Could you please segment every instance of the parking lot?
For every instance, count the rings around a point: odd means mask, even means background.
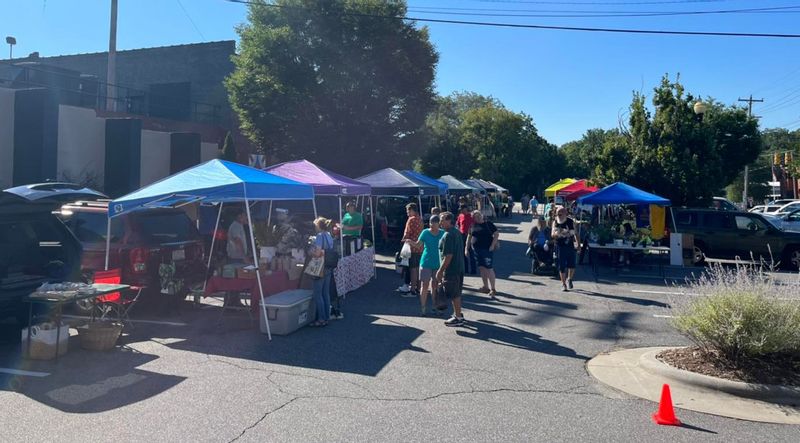
[[[80,440],[267,441],[422,441],[454,439],[485,441],[640,441],[650,439],[662,441],[798,441],[800,428],[752,423],[677,410],[686,428],[657,427],[649,420],[656,404],[628,396],[595,382],[585,371],[586,360],[609,349],[688,343],[669,326],[670,306],[683,296],[681,289],[658,280],[625,275],[587,282],[588,267],[580,267],[575,291],[563,293],[556,279],[530,276],[525,241],[529,224],[519,216],[500,224],[502,245],[497,258],[499,301],[475,293],[480,281],[470,276],[465,301],[466,328],[446,328],[439,317],[421,317],[417,300],[401,298],[394,290],[400,279],[383,256],[377,280],[346,298],[345,317],[324,328],[304,328],[288,336],[275,336],[272,343],[250,326],[247,316],[231,316],[218,328],[218,307],[192,307],[188,299],[179,316],[138,318],[133,329],[120,340],[123,346],[107,353],[83,351],[74,342],[69,353],[57,362],[20,361],[18,350],[7,345],[0,349],[0,368],[25,370],[15,377],[5,373],[0,398],[0,438],[4,441]],[[16,391],[11,382],[22,384]]]

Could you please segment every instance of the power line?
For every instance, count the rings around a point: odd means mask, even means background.
[[[513,17],[528,18],[532,17],[543,18],[604,18],[637,17],[680,16],[707,15],[740,14],[795,14],[800,13],[800,5],[788,6],[765,8],[754,8],[719,10],[691,11],[643,11],[639,12],[623,11],[576,11],[562,10],[558,11],[548,10],[529,11],[517,10],[524,13],[507,13],[515,10],[505,10],[501,12],[485,12],[492,10],[488,9],[450,8],[422,7],[409,7],[408,11],[426,14],[462,16],[503,17]],[[480,11],[478,12],[455,12],[457,11]]]
[[[656,30],[615,28],[585,27],[558,26],[529,24],[486,22],[423,18],[406,16],[391,16],[365,13],[347,12],[340,12],[335,15],[397,20],[406,20],[418,22],[467,25],[493,27],[550,30],[615,33],[661,35],[706,36],[734,37],[771,38],[800,38],[800,34],[762,33],[721,32],[699,31]],[[276,8],[304,10],[313,12],[314,9],[257,2],[250,0],[224,0],[228,2]]]
[[[176,0],[178,4],[183,11],[187,18],[190,22],[198,34],[199,34],[203,41],[207,40],[184,6],[181,1],[182,0]]]
[[[528,1],[524,0],[517,1],[507,0],[474,0],[487,3],[532,4],[561,5],[648,5],[671,4],[713,3],[721,3],[729,0],[668,0],[634,1],[630,1],[626,2],[622,1],[536,1],[532,0]]]

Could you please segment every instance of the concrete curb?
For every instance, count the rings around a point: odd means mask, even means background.
[[[788,405],[800,405],[800,388],[792,388],[784,386],[746,383],[733,381],[695,373],[673,367],[657,359],[656,355],[666,349],[681,349],[679,348],[665,348],[648,351],[641,355],[639,359],[639,366],[646,371],[654,375],[676,380],[686,384],[708,389],[719,391],[742,397],[766,401],[772,403]]]

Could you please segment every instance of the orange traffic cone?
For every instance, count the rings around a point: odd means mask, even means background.
[[[661,425],[679,426],[682,424],[675,415],[671,397],[670,389],[668,384],[664,384],[662,388],[662,393],[658,411],[652,416],[655,423]]]

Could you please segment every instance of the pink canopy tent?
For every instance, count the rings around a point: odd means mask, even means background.
[[[558,190],[556,195],[565,198],[565,200],[572,201],[576,200],[577,198],[597,191],[599,188],[593,186],[589,186],[586,179],[582,179],[571,184],[563,188]]]

